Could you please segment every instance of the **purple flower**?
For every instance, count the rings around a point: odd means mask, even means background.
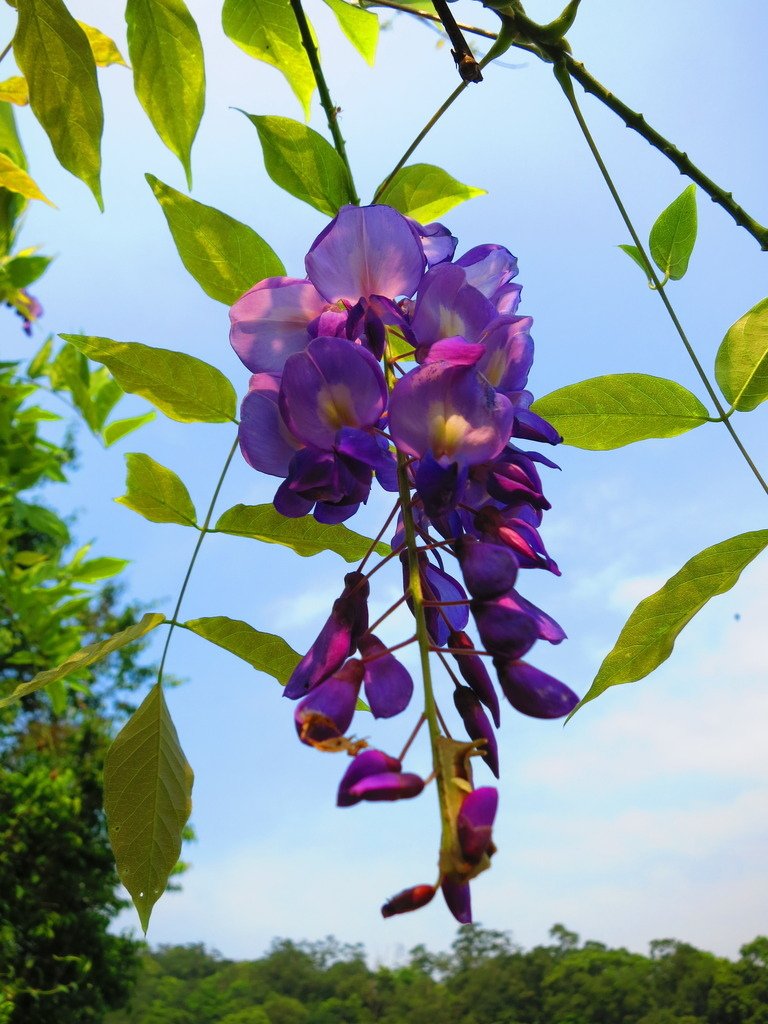
[[[495,307],[479,290],[468,283],[466,271],[456,264],[444,263],[429,270],[420,286],[413,313],[412,327],[421,348],[427,348],[442,339],[460,336],[471,342],[476,342],[486,327],[498,315]]]
[[[308,341],[307,326],[329,305],[310,282],[286,277],[277,277],[261,281],[237,301],[230,311],[231,328],[230,341],[237,355],[252,372],[280,374],[288,356],[304,349]]]
[[[418,795],[424,787],[424,782],[419,776],[409,773],[402,773],[401,762],[377,750],[367,749],[356,755],[342,778],[338,791],[337,806],[351,806],[363,800],[373,801],[402,799]]]
[[[359,642],[359,650],[363,658],[365,671],[364,684],[366,699],[375,718],[388,718],[401,713],[408,705],[413,693],[413,682],[410,675],[403,665],[389,652],[384,644],[374,635],[366,633]]]
[[[458,650],[465,650],[466,654],[453,654],[460,673],[479,699],[490,711],[497,729],[500,724],[500,711],[498,698],[489,674],[481,657],[474,653],[474,644],[466,633],[460,631],[451,634],[449,641],[449,646]]]
[[[492,838],[492,828],[498,805],[498,791],[491,787],[481,787],[468,794],[463,801],[457,819],[457,831],[462,854],[470,864],[478,864],[485,853],[493,853]]]
[[[520,712],[532,717],[544,719],[558,718],[567,715],[576,705],[579,699],[573,691],[560,681],[525,662],[517,660],[494,660],[503,692],[512,705]]]
[[[519,658],[530,650],[537,638],[538,632],[536,624],[528,614],[500,603],[503,599],[488,601],[473,599],[471,606],[476,625],[485,649],[492,654],[505,658]]]
[[[485,244],[473,248],[456,260],[456,264],[465,270],[467,283],[479,290],[486,298],[491,298],[518,273],[517,259],[505,247],[495,244]]]
[[[465,584],[472,597],[486,600],[502,596],[513,587],[517,577],[519,565],[515,556],[508,548],[485,542],[480,542],[468,536],[462,536],[456,544],[457,552]]]
[[[445,262],[449,262],[453,257],[459,240],[450,233],[449,229],[437,222],[426,225],[421,225],[415,222],[411,221],[421,239],[423,249],[429,266],[432,267]]]
[[[294,715],[296,729],[301,742],[311,746],[322,746],[343,736],[351,724],[363,675],[363,665],[358,659],[351,659],[332,676],[317,686],[297,705]]]
[[[291,459],[300,445],[285,425],[278,407],[279,379],[267,373],[258,373],[251,377],[248,394],[241,403],[241,420],[238,434],[241,451],[246,461],[256,470],[279,477],[287,476]]]
[[[354,304],[362,297],[381,296],[392,298],[414,295],[424,273],[425,257],[418,235],[406,218],[389,206],[375,205],[366,207],[346,206],[341,208],[336,218],[321,233],[312,245],[305,262],[308,277],[327,302],[346,300]]]
[[[485,744],[481,752],[483,757],[492,773],[499,778],[498,751],[496,739],[493,730],[478,698],[472,689],[465,687],[456,687],[453,695],[456,708],[461,717],[468,735],[473,740],[484,740]]]
[[[368,581],[358,572],[350,572],[345,577],[345,587],[339,598],[334,602],[330,616],[316,640],[294,670],[284,690],[284,696],[296,700],[314,688],[338,669],[354,651],[368,627],[368,610],[367,603],[370,590]]]
[[[442,892],[446,903],[454,918],[462,924],[471,923],[472,919],[470,887],[469,883],[446,876],[441,883]]]
[[[510,397],[521,391],[526,385],[529,372],[533,362],[533,342],[528,332],[532,322],[531,317],[504,316],[493,320],[479,337],[478,341],[485,349],[484,355],[478,364],[478,368],[498,391]]]
[[[434,896],[436,890],[434,886],[425,884],[419,884],[411,887],[400,892],[386,902],[381,909],[382,916],[386,918],[418,909],[428,904]]]

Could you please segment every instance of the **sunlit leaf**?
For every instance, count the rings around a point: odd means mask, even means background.
[[[372,541],[348,529],[342,524],[329,526],[321,524],[309,516],[294,519],[282,516],[271,504],[253,506],[238,504],[223,513],[216,524],[216,531],[255,539],[288,547],[303,557],[308,557],[327,550],[334,551],[350,563],[360,561],[368,551]],[[377,554],[388,555],[391,549],[381,542],[376,545]]]
[[[652,227],[649,240],[651,256],[661,271],[672,280],[678,280],[684,276],[695,244],[697,231],[696,186],[691,184],[664,210]]]
[[[94,417],[98,430],[102,429],[107,417],[123,395],[122,389],[106,367],[102,366],[91,373],[89,388],[91,400],[94,411]]]
[[[288,0],[224,0],[222,12],[222,25],[225,33],[234,43],[249,55],[276,68],[283,74],[300,103],[308,120],[310,113],[310,103],[315,87],[315,79],[303,45],[295,15]]]
[[[17,219],[29,201],[19,194],[0,188],[0,255],[5,254],[9,251]],[[0,153],[11,159],[14,164],[26,170],[27,162],[16,128],[13,108],[10,104],[0,102]]]
[[[187,270],[209,296],[228,305],[232,304],[255,283],[269,277],[285,275],[285,268],[273,250],[253,229],[216,209],[195,201],[165,184],[152,175],[147,173],[146,178],[164,213],[180,257]]]
[[[116,64],[128,67],[113,39],[106,35],[98,29],[83,22],[77,21],[87,36],[97,66],[105,67]]]
[[[262,147],[266,170],[273,181],[286,191],[329,216],[335,216],[341,206],[353,201],[352,187],[347,169],[333,146],[314,130],[292,119],[275,116],[247,115],[256,127]]]
[[[282,637],[258,631],[244,621],[221,616],[214,616],[188,620],[184,625],[196,634],[225,649],[248,663],[258,670],[272,676],[284,686],[301,657]]]
[[[24,288],[38,280],[45,272],[52,261],[51,257],[29,255],[29,256],[19,255],[7,262],[4,268],[14,286],[18,288]]]
[[[126,418],[114,421],[106,425],[103,430],[103,438],[106,446],[109,447],[126,436],[145,424],[152,421],[156,418],[154,410],[151,410],[145,414]]]
[[[625,244],[621,244],[617,247],[627,254],[639,267],[647,279],[650,278],[649,268],[643,255],[640,249],[633,245]]]
[[[684,627],[710,599],[731,589],[746,566],[768,546],[768,529],[742,534],[709,547],[692,558],[654,594],[640,602],[624,625],[613,649],[605,658],[591,687],[574,712],[610,687],[643,679],[670,656],[676,639]]]
[[[597,377],[562,388],[538,399],[531,407],[536,414],[551,422],[562,435],[566,444],[590,450],[604,450],[616,448],[645,439],[673,437],[699,426],[708,420],[708,410],[692,393],[674,381],[647,375],[630,373]]]
[[[19,20],[14,42],[14,56],[27,81],[31,108],[47,134],[59,163],[88,185],[103,209],[100,180],[101,159],[100,146],[103,127],[103,110],[97,81],[95,61],[87,36],[68,11],[62,0],[24,0],[19,6]]]
[[[741,411],[751,411],[768,398],[768,298],[762,300],[731,326],[721,344],[716,357],[715,370],[716,379],[724,395],[734,408]]]
[[[128,50],[133,72],[136,95],[162,141],[180,160],[185,170],[188,185],[191,189],[191,148],[202,116],[205,99],[205,76],[203,50],[197,26],[183,0],[128,0],[126,7]]]
[[[62,334],[61,337],[92,359],[102,363],[110,370],[124,391],[145,397],[170,418],[182,422],[222,422],[235,420],[236,394],[231,384],[223,374],[213,366],[186,354],[136,343],[117,342],[103,337]]]
[[[26,106],[29,102],[29,94],[26,79],[22,76],[14,76],[0,83],[0,101],[8,102],[20,106]]]
[[[424,224],[428,223],[440,217],[459,204],[472,198],[486,194],[486,190],[462,184],[440,167],[427,164],[414,164],[400,169],[378,198],[379,202],[392,206],[404,214]]]
[[[127,453],[125,457],[127,465],[127,494],[114,500],[140,514],[150,521],[161,523],[173,523],[188,526],[197,526],[197,514],[187,488],[177,474],[163,466],[146,454],[138,453]]]
[[[120,732],[107,752],[104,767],[104,801],[109,837],[121,881],[132,897],[145,934],[153,907],[164,891],[169,877],[180,856],[183,829],[190,815],[193,772],[186,760],[160,686],[156,684]]]
[[[73,579],[83,582],[91,583],[117,575],[129,564],[128,560],[104,556],[83,562],[72,572]]]
[[[55,680],[63,679],[101,660],[117,650],[143,637],[162,623],[165,619],[164,615],[157,613],[146,613],[139,622],[117,633],[105,640],[84,647],[71,655],[57,667],[40,672],[32,679],[19,685],[10,693],[0,699],[0,709],[20,698],[37,691]]]
[[[0,153],[0,187],[29,199],[41,200],[50,206],[55,205],[44,194],[26,171],[17,165],[5,154]]]
[[[343,0],[324,0],[333,12],[344,34],[358,51],[365,61],[370,65],[374,65],[379,33],[379,20],[377,15],[353,3],[348,3]]]
[[[27,376],[34,379],[42,375],[46,367],[52,353],[53,345],[53,337],[49,336],[29,363],[27,369]]]

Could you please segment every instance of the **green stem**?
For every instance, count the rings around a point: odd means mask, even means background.
[[[325,112],[328,125],[334,145],[348,172],[352,195],[352,202],[358,206],[360,201],[355,188],[351,166],[346,151],[345,141],[341,133],[338,121],[338,109],[332,101],[311,30],[300,0],[289,0],[297,22],[303,47],[306,52],[317,86],[321,104]]]
[[[175,627],[182,624],[178,622],[178,615],[197,557],[206,534],[215,531],[208,530],[213,511],[226,475],[239,443],[238,439],[236,438],[228,455],[216,485],[202,526],[182,583],[173,613],[168,621],[169,627],[161,657],[158,673],[158,685],[162,682],[163,672],[171,638]]]
[[[768,495],[768,485],[758,470],[735,430],[719,398],[691,344],[670,302],[663,285],[656,272],[621,199],[583,116],[577,100],[567,69],[563,63],[555,63],[553,69],[556,77],[571,107],[586,141],[633,241],[643,257],[647,270],[671,320],[696,370],[716,409],[740,452],[763,489]]]
[[[0,54],[0,62],[2,62],[12,49],[13,45],[13,40],[12,38],[5,47]]]

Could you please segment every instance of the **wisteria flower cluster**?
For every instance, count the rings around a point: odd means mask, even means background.
[[[385,645],[370,628],[368,557],[350,573],[324,627],[289,679],[284,696],[296,701],[295,722],[300,741],[322,750],[345,750],[352,759],[338,786],[338,806],[417,797],[433,778],[439,795],[442,828],[438,880],[406,889],[383,905],[384,917],[415,909],[429,902],[439,887],[458,921],[471,921],[469,881],[490,865],[498,793],[493,786],[474,786],[472,763],[478,759],[498,778],[499,696],[485,664],[490,658],[502,693],[517,711],[541,719],[569,714],[578,698],[566,685],[523,660],[538,639],[557,644],[566,636],[558,624],[515,589],[520,569],[538,568],[560,575],[538,532],[548,505],[537,467],[556,467],[546,456],[514,445],[511,439],[556,444],[560,439],[553,427],[531,411],[532,394],[525,389],[533,358],[530,317],[518,315],[517,259],[502,245],[481,245],[455,259],[457,240],[442,224],[421,226],[388,206],[344,207],[308,250],[305,279],[271,278],[258,283],[231,308],[231,345],[253,375],[242,408],[239,445],[252,468],[281,479],[273,503],[285,517],[312,515],[324,525],[349,520],[367,500],[374,483],[399,497],[377,540],[395,523],[391,557],[402,562],[404,594],[393,608],[407,601],[416,620],[415,634],[393,648]],[[396,717],[410,705],[415,684],[393,651],[417,641],[422,653],[424,708],[405,748],[397,758],[347,735],[362,689],[374,718]],[[449,737],[430,674],[432,652],[444,663],[453,688],[453,702],[469,739],[462,742]],[[428,780],[402,766],[414,734],[426,723],[434,766]],[[462,583],[444,568],[446,555],[457,560]],[[472,615],[479,642],[466,632]]]

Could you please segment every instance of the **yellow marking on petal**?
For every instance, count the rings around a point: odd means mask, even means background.
[[[506,368],[506,359],[503,350],[496,350],[491,356],[483,374],[493,387],[498,387]]]
[[[470,425],[466,418],[457,413],[453,412],[446,414],[445,407],[440,403],[433,403],[428,410],[428,421],[430,425],[430,447],[435,457],[447,456],[452,457],[460,446]]]
[[[324,385],[318,393],[318,410],[322,418],[334,429],[338,429],[344,426],[358,426],[358,421],[354,409],[354,404],[351,392],[348,386],[342,383]]]
[[[463,336],[464,332],[465,324],[462,317],[456,313],[453,308],[440,305],[439,310],[439,338],[444,339],[459,336]]]

